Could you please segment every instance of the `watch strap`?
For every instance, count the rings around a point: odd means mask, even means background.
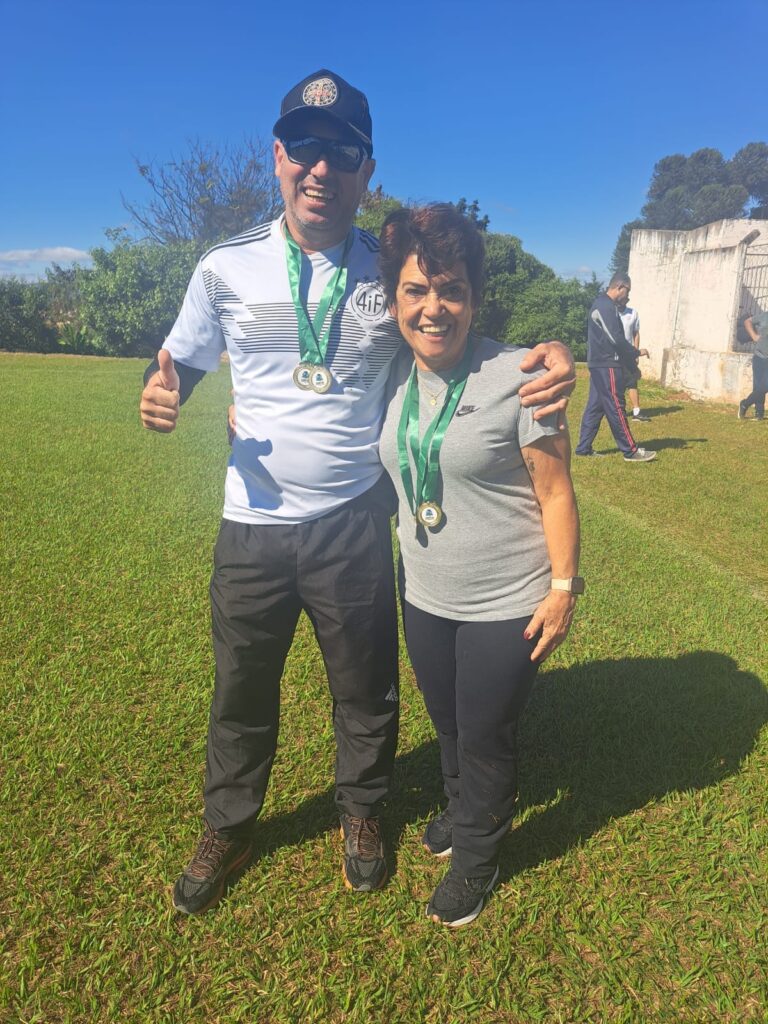
[[[564,591],[576,595],[584,593],[585,586],[583,577],[576,576],[569,578],[551,578],[551,589],[555,590]]]

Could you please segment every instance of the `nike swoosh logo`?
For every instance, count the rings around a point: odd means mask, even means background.
[[[469,414],[477,410],[477,406],[468,405],[464,405],[458,409],[455,415],[458,417]]]

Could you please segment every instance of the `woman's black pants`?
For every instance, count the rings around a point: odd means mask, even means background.
[[[452,854],[454,868],[467,878],[491,874],[498,861],[499,849],[513,818],[517,795],[517,740],[518,722],[532,688],[538,666],[529,658],[537,640],[528,641],[522,636],[531,616],[505,621],[457,621],[432,615],[403,601],[404,627],[409,656],[439,741],[445,790],[453,823]]]

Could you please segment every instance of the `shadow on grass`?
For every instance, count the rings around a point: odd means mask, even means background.
[[[659,438],[646,440],[640,436],[638,431],[635,431],[633,435],[637,444],[647,450],[660,451],[666,449],[684,450],[693,444],[709,442],[709,438],[678,438],[674,437],[668,438]],[[620,456],[620,451],[615,447],[608,448],[596,449],[597,454],[602,455],[613,455]]]
[[[666,449],[673,449],[680,450],[687,449],[690,445],[700,443],[708,443],[709,438],[673,438],[654,439],[647,441],[642,441],[642,446],[648,450],[653,450],[660,451]]]
[[[642,414],[650,418],[654,418],[678,412],[683,409],[683,405],[672,405],[665,407],[660,407],[642,408]]]
[[[739,670],[733,659],[717,652],[700,651],[675,658],[605,660],[543,674],[527,709],[520,731],[521,808],[556,802],[517,826],[503,848],[502,877],[557,857],[595,833],[610,820],[629,813],[667,794],[710,787],[737,773],[744,758],[752,751],[761,727],[768,721],[768,693],[759,677]]]
[[[621,817],[668,793],[706,788],[734,775],[755,744],[760,729],[768,720],[768,694],[759,677],[739,670],[732,658],[719,653],[702,651],[675,658],[641,658],[598,661],[541,674],[520,727],[520,809],[550,804],[515,827],[503,847],[501,878],[557,857],[592,835],[613,818]],[[384,815],[387,837],[393,848],[393,869],[398,842],[408,827],[432,813],[443,801],[438,746],[433,740],[397,756],[394,790]],[[303,802],[296,810],[259,821],[255,829],[257,857],[325,832],[337,822],[332,788]]]

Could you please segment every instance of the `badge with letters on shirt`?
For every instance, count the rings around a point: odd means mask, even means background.
[[[378,280],[363,280],[357,284],[349,302],[349,308],[360,323],[373,323],[381,319],[386,314],[386,302],[383,287]]]

